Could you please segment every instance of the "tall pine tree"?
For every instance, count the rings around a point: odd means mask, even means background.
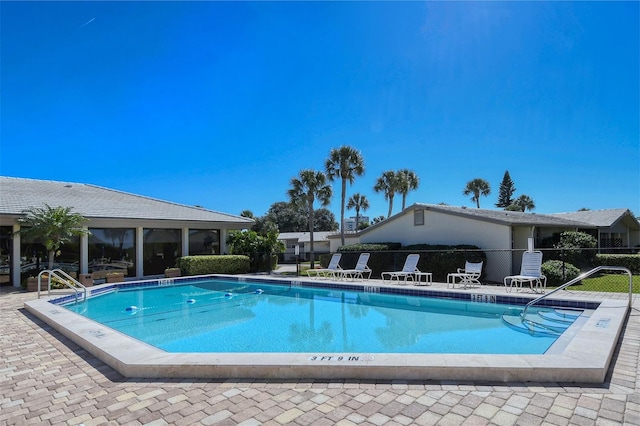
[[[505,171],[503,179],[500,185],[499,190],[498,200],[495,206],[500,207],[505,209],[509,207],[515,201],[512,197],[516,189],[508,171]]]

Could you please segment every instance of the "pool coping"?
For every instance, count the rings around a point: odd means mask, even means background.
[[[589,301],[553,297],[552,301],[562,301],[561,306],[598,306],[561,348],[542,355],[447,354],[279,353],[168,353],[60,307],[48,300],[41,299],[25,302],[25,309],[111,367],[127,378],[284,379],[437,380],[516,382],[548,382],[603,383],[629,310],[628,301],[616,299]],[[487,294],[481,290],[461,292],[393,285],[388,287],[380,282],[342,282],[299,279],[282,279],[215,275],[175,279],[165,279],[121,284],[122,287],[154,286],[188,282],[212,277],[232,279],[243,282],[262,282],[328,288],[366,289],[374,293],[415,294],[443,293],[455,298],[470,298],[475,294]],[[88,289],[91,295],[112,291],[117,284],[106,284]],[[518,295],[494,295],[503,298],[523,298],[529,300],[533,297]],[[51,298],[59,302],[73,296]]]

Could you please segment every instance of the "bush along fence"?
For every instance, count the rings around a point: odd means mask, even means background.
[[[407,255],[414,253],[420,254],[419,270],[432,273],[435,282],[446,282],[446,275],[463,267],[466,261],[475,262],[484,261],[481,281],[485,284],[502,285],[504,277],[519,273],[523,250],[490,250],[468,245],[447,246],[421,245],[399,247],[399,244],[383,243],[381,244],[361,244],[343,247],[338,251],[342,253],[341,268],[353,268],[361,251],[371,253],[369,267],[373,270],[372,278],[380,278],[380,272],[400,270]],[[640,292],[640,254],[625,253],[621,250],[619,254],[601,254],[594,248],[573,248],[569,250],[557,249],[539,249],[543,254],[542,272],[547,276],[547,286],[552,287],[560,285],[598,266],[620,266],[629,269],[633,275],[635,292]],[[589,278],[570,288],[577,290],[624,292],[628,291],[628,278],[627,274],[603,273]],[[320,256],[320,262],[324,267],[328,264],[331,254]]]

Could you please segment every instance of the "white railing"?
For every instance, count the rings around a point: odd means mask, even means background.
[[[40,297],[42,278],[43,274],[47,274],[47,296],[50,297],[51,295],[51,291],[52,277],[56,277],[58,282],[60,282],[75,292],[75,302],[78,303],[78,289],[81,289],[83,293],[83,300],[86,300],[87,296],[87,288],[64,271],[60,269],[55,269],[53,270],[45,270],[41,271],[38,275],[38,299]]]
[[[586,278],[602,270],[607,270],[625,272],[629,277],[629,295],[628,306],[631,307],[633,302],[633,280],[631,271],[627,268],[615,266],[599,266],[589,271],[584,273],[562,285],[556,288],[552,291],[541,296],[527,303],[521,315],[523,322],[525,318],[529,307],[535,304],[549,296],[572,285],[577,283]]]

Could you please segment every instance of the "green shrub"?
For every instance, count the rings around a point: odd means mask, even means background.
[[[389,242],[384,243],[363,243],[347,245],[343,246],[338,249],[339,252],[347,252],[351,251],[360,252],[385,251],[394,250],[399,250],[401,247],[401,243]]]
[[[579,276],[580,274],[580,270],[572,264],[558,260],[550,260],[543,263],[541,268],[543,273],[547,278],[547,285],[552,286],[559,286]]]
[[[630,270],[633,275],[640,275],[640,254],[597,254],[595,260],[596,266],[615,266],[624,267]]]
[[[421,244],[416,244],[403,247],[403,250],[408,250],[414,252],[422,252],[418,268],[423,271],[432,273],[434,281],[445,282],[448,273],[456,272],[458,268],[464,268],[466,261],[475,263],[484,262],[483,269],[483,276],[486,269],[486,254],[478,247],[474,245],[443,245]]]
[[[230,252],[235,255],[245,255],[249,257],[249,267],[251,272],[269,271],[275,269],[277,265],[277,253],[282,253],[285,249],[284,243],[278,239],[278,233],[274,231],[270,231],[265,234],[260,234],[251,230],[244,230],[242,231],[231,231],[227,239]]]
[[[561,255],[565,261],[579,267],[590,267],[594,264],[596,253],[597,242],[596,238],[583,232],[571,231],[565,231],[560,234],[560,240],[556,247],[557,249],[561,250]]]
[[[420,253],[420,259],[417,268],[425,272],[432,272],[434,280],[445,282],[447,274],[465,266],[466,261],[475,262],[486,261],[486,255],[479,247],[472,245],[440,245],[418,244],[400,247],[398,243],[370,243],[366,244],[355,244],[338,249],[342,254],[340,266],[345,269],[353,268],[361,252],[367,252],[371,254],[368,265],[372,270],[372,277],[380,277],[381,272],[401,270],[408,255],[412,253]],[[325,268],[332,255],[327,255],[320,261]]]
[[[318,256],[318,261],[320,264],[322,268],[327,268],[328,265],[333,255],[331,254],[322,254]]]
[[[183,276],[192,275],[219,274],[241,274],[249,272],[250,261],[248,256],[242,255],[198,255],[196,256],[185,256],[177,259],[176,266],[181,269]]]

